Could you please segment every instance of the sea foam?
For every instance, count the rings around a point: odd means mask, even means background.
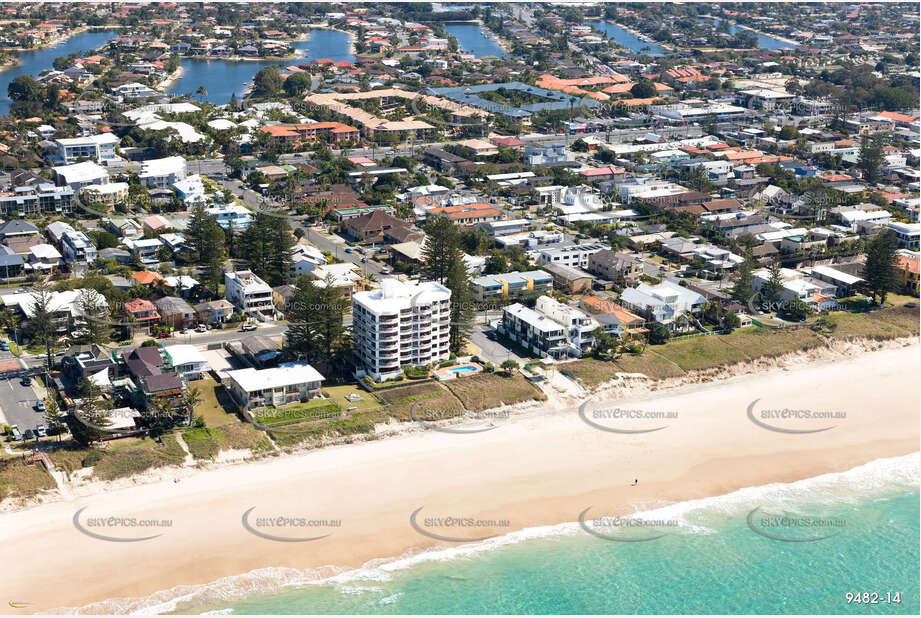
[[[553,525],[533,527],[474,543],[407,553],[395,558],[373,559],[356,570],[330,566],[313,569],[263,568],[196,586],[182,585],[142,598],[113,599],[74,608],[52,610],[48,613],[91,614],[160,614],[198,607],[221,606],[238,600],[281,592],[285,590],[310,585],[334,585],[341,593],[356,593],[363,582],[382,582],[391,580],[394,573],[428,562],[467,559],[486,552],[532,540],[560,538],[585,534],[577,521]],[[694,534],[714,532],[709,522],[746,513],[754,506],[793,512],[825,505],[857,504],[896,493],[918,490],[921,479],[921,454],[914,453],[906,456],[879,459],[840,473],[830,473],[790,483],[777,483],[745,488],[724,495],[692,500],[637,511],[627,517],[678,521],[677,533]],[[207,612],[214,614],[233,613],[229,608]],[[592,512],[593,519],[606,514]]]

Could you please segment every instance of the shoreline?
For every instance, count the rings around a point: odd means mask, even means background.
[[[181,78],[185,71],[184,67],[180,64],[173,73],[165,77],[162,81],[157,84],[156,88],[164,93],[176,82]]]
[[[246,466],[224,466],[193,473],[178,484],[170,481],[111,490],[96,496],[76,496],[0,516],[9,539],[0,550],[20,565],[7,584],[15,599],[34,603],[33,611],[80,606],[106,599],[143,597],[181,585],[200,585],[260,569],[353,569],[382,556],[399,556],[444,545],[423,537],[406,523],[410,512],[420,506],[451,515],[511,520],[511,528],[495,530],[496,534],[572,521],[587,504],[611,514],[633,513],[642,505],[661,505],[727,494],[742,488],[794,481],[847,470],[874,460],[917,452],[918,344],[913,342],[853,356],[776,362],[771,370],[734,376],[724,381],[686,384],[677,388],[633,394],[617,404],[655,404],[657,410],[681,410],[676,429],[630,437],[595,430],[575,417],[572,410],[546,404],[536,413],[512,416],[493,431],[473,435],[421,432],[257,461]],[[780,405],[847,410],[847,418],[835,431],[793,437],[757,428],[745,418],[745,405],[760,396]],[[325,539],[310,543],[280,543],[254,538],[240,527],[240,514],[254,506],[263,514],[308,515],[342,520],[342,527]],[[83,507],[96,514],[176,521],[160,538],[142,543],[107,543],[85,537],[72,527],[74,512]],[[52,591],[42,589],[40,573],[47,573],[47,553],[70,566],[72,577]],[[642,477],[641,486],[630,488],[634,476]]]
[[[598,21],[604,21],[620,28],[635,36],[643,42],[653,44],[670,53],[676,53],[677,49],[671,45],[657,41],[648,35],[633,28],[609,19],[598,18]],[[625,48],[630,53],[636,55],[654,55],[649,52],[637,51],[631,50],[624,45],[616,42],[613,38],[608,36],[602,32],[606,38]]]
[[[802,43],[774,34],[770,34],[741,24],[733,20],[729,20],[725,18],[713,16],[708,14],[700,17],[713,20],[726,21],[730,24],[738,28],[747,30],[759,35],[769,38],[791,45],[795,48],[799,47]],[[759,46],[757,49],[766,49]]]

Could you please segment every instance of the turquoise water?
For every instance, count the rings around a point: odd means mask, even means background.
[[[607,20],[591,20],[591,25],[596,29],[602,32],[610,39],[621,45],[627,49],[637,54],[643,54],[653,56],[667,53],[666,49],[654,42],[643,40],[627,30]]]
[[[52,68],[52,64],[55,59],[77,52],[92,52],[104,44],[111,38],[118,36],[119,32],[108,30],[98,30],[85,32],[74,36],[53,47],[29,51],[17,52],[20,64],[0,72],[0,114],[8,114],[11,102],[8,96],[8,86],[13,79],[20,75],[29,75],[36,76],[43,71]]]
[[[475,372],[479,369],[476,367],[471,365],[471,366],[456,367],[454,368],[448,369],[448,373],[463,374]]]
[[[472,23],[449,23],[445,24],[445,31],[457,38],[459,48],[464,52],[471,53],[478,58],[486,56],[504,57],[506,53],[494,40],[484,35],[480,25]]]
[[[794,483],[744,489],[727,495],[644,511],[644,518],[666,522],[680,521],[678,528],[663,528],[665,535],[653,541],[634,543],[613,542],[591,536],[572,524],[523,531],[491,540],[368,565],[364,569],[337,574],[265,569],[195,590],[177,590],[171,603],[162,595],[145,607],[184,613],[295,614],[589,613],[662,613],[919,614],[919,520],[918,455],[873,462],[842,474],[827,475]],[[786,514],[837,521],[837,526],[788,529],[783,538],[831,537],[811,542],[783,542],[757,534],[747,524],[747,514],[758,505],[764,515]],[[856,605],[845,602],[848,592],[901,593],[901,604]],[[283,592],[254,596],[257,590],[286,588]],[[756,516],[752,525],[765,531]]]
[[[350,34],[332,30],[317,29],[311,30],[308,40],[295,42],[292,46],[301,53],[299,59],[284,61],[240,61],[193,59],[183,59],[180,64],[183,68],[182,76],[168,88],[168,92],[174,94],[194,94],[200,86],[204,86],[207,93],[203,98],[208,101],[217,104],[227,104],[233,94],[242,99],[255,74],[264,67],[272,65],[285,66],[322,58],[328,58],[334,61],[344,60],[352,62],[356,59],[351,52]]]

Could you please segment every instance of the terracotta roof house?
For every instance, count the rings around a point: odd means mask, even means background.
[[[159,273],[150,271],[142,271],[138,272],[132,273],[131,278],[139,285],[146,287],[153,287],[163,281],[163,277]]]
[[[124,310],[126,315],[134,319],[137,324],[137,328],[149,334],[150,328],[158,324],[160,320],[160,315],[152,302],[144,299],[137,298],[124,304]]]
[[[417,232],[411,229],[407,223],[400,219],[392,216],[381,210],[376,210],[367,214],[347,220],[345,224],[345,231],[354,238],[362,242],[387,243],[400,243],[420,239],[425,235],[421,232]]]

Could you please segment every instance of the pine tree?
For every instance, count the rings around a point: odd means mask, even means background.
[[[459,249],[455,249],[449,256],[450,262],[444,285],[451,290],[451,320],[449,336],[449,342],[451,353],[460,354],[472,329],[472,325],[474,313],[472,306],[473,299],[472,292],[469,286],[469,276],[466,265],[463,260],[463,254]]]
[[[45,348],[46,356],[46,370],[50,372],[52,368],[52,343],[57,340],[57,336],[51,304],[53,296],[52,290],[45,284],[35,285],[30,293],[32,300],[32,315],[29,320],[34,340]]]
[[[225,234],[214,216],[207,214],[203,204],[193,206],[186,231],[190,246],[196,257],[201,269],[200,280],[203,286],[210,290],[212,294],[216,294],[223,279],[223,265],[226,258]]]
[[[294,244],[294,237],[286,219],[262,213],[258,213],[247,229],[241,234],[237,244],[240,255],[246,259],[252,271],[272,286],[283,285],[289,281],[292,262],[291,249]]]
[[[49,397],[44,400],[45,406],[45,410],[43,414],[43,420],[49,434],[57,434],[60,442],[60,436],[65,425],[56,400],[54,397]]]
[[[898,282],[898,276],[895,264],[895,253],[897,246],[894,232],[887,230],[877,235],[870,243],[867,249],[867,255],[862,275],[875,300],[878,296],[880,305],[885,303],[888,292],[896,287]]]
[[[285,335],[285,352],[292,358],[306,360],[312,364],[329,365],[343,346],[345,335],[343,321],[346,305],[342,297],[341,290],[334,285],[334,279],[330,273],[320,286],[306,276],[298,279],[294,295],[286,308],[286,315],[289,325]]]
[[[751,247],[747,246],[745,251],[744,260],[739,266],[737,277],[732,293],[732,297],[743,303],[747,303],[755,293],[752,287],[752,273],[754,269],[754,259]]]
[[[775,303],[780,297],[784,281],[782,274],[782,270],[779,262],[774,262],[769,269],[769,281],[762,287],[761,292],[762,299],[769,305]]]
[[[455,250],[460,246],[460,235],[456,225],[448,217],[438,216],[426,228],[426,237],[422,252],[423,272],[427,279],[441,283],[445,283]]]
[[[106,333],[110,326],[108,318],[108,311],[103,298],[96,290],[88,288],[80,291],[76,299],[77,308],[81,315],[82,319],[85,323],[84,327],[87,333],[86,339],[90,343],[103,343],[107,338]]]
[[[883,137],[880,133],[872,136],[866,135],[862,136],[859,150],[857,166],[861,171],[863,180],[869,184],[873,185],[877,182],[880,169],[883,163]]]

